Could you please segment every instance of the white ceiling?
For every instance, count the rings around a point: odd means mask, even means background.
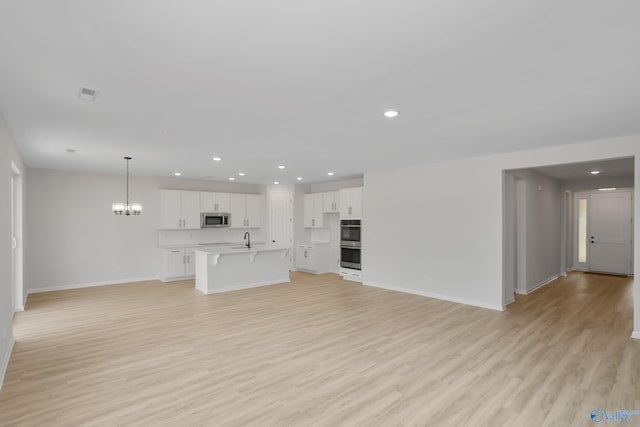
[[[294,182],[296,175],[311,183],[358,176],[367,171],[640,133],[640,24],[640,3],[636,0],[482,0],[381,1],[377,0],[272,1],[242,0],[123,1],[65,0],[0,0],[0,107],[29,167],[123,173],[125,155],[132,155],[131,172],[135,175],[166,176],[180,170],[186,178],[225,180],[234,175],[239,183]],[[77,97],[81,86],[100,91],[95,102],[82,101]],[[382,112],[390,107],[401,110],[397,119],[384,119]],[[219,164],[210,160],[214,154],[225,158]]]
[[[597,182],[601,179],[606,179],[612,177],[628,177],[633,183],[634,169],[634,158],[611,159],[590,162],[584,162],[540,167],[532,168],[533,170],[551,177],[564,181],[585,179],[589,179]],[[601,172],[595,176],[591,174],[592,170]]]

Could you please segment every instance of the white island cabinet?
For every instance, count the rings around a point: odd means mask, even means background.
[[[266,244],[250,248],[240,246],[227,248],[205,248],[195,250],[196,258],[195,287],[204,294],[210,294],[269,285],[290,282],[289,271],[290,248],[277,245]]]

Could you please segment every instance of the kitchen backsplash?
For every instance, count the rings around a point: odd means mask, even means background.
[[[246,231],[250,232],[252,242],[257,242],[266,241],[261,229],[241,229],[220,228],[216,229],[173,230],[164,230],[158,231],[158,247],[178,245],[196,245],[200,243],[219,243],[224,242],[235,243],[242,242]]]

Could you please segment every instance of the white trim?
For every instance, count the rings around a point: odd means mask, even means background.
[[[460,298],[412,289],[393,286],[385,285],[368,281],[363,283],[363,284],[367,286],[379,288],[410,294],[431,298],[462,304],[499,311],[504,311],[503,307],[499,305],[489,304],[473,300]]]
[[[19,306],[14,308],[14,313],[21,312],[25,311],[24,310],[24,306]]]
[[[640,330],[638,331],[633,331],[631,335],[631,338],[636,339],[640,339]]]
[[[168,278],[161,278],[157,279],[164,283],[180,281],[188,280],[192,280],[195,279],[195,275],[191,275],[191,276],[176,277]]]
[[[75,289],[91,287],[113,285],[128,283],[147,281],[160,280],[156,277],[146,277],[141,278],[121,279],[115,281],[111,281],[89,282],[76,284],[72,284],[50,287],[30,289],[28,290],[28,294],[39,293],[53,291]]]
[[[529,290],[524,289],[517,289],[514,291],[518,294],[524,295],[528,295],[548,284],[559,278],[562,274],[557,274],[550,278],[541,282],[533,287],[533,288]],[[563,276],[566,276],[566,273],[564,273]]]
[[[213,289],[206,293],[203,292],[206,295],[234,291],[247,289],[279,284],[290,283],[290,279],[289,278],[285,279],[278,279],[270,281],[260,282],[224,288]]]
[[[0,366],[0,390],[1,390],[8,365],[15,341],[13,334],[11,334],[8,348],[6,353],[3,358],[2,363]]]
[[[507,306],[515,302],[516,300],[514,296],[512,297],[506,301],[505,302],[503,305],[503,310],[505,310]]]

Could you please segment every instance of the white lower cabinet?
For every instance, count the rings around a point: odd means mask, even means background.
[[[192,249],[184,248],[176,248],[174,249],[163,249],[163,269],[160,280],[165,281],[170,281],[179,280],[195,277],[195,255]]]
[[[350,269],[348,268],[342,268],[341,266],[340,271],[340,276],[342,276],[344,280],[349,280],[358,282],[362,282],[362,274],[361,270]]]
[[[330,272],[330,243],[306,243],[304,244],[298,244],[296,248],[296,270],[318,274]]]

